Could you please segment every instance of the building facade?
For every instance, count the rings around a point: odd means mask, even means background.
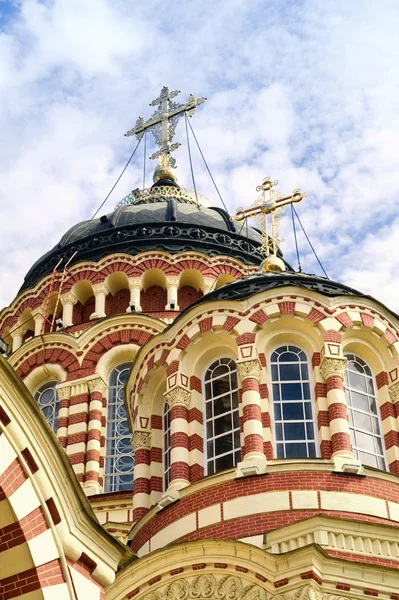
[[[279,272],[260,270],[262,238],[256,229],[242,230],[223,209],[211,206],[198,195],[179,187],[171,171],[156,172],[154,186],[133,195],[108,215],[76,225],[63,236],[60,243],[32,266],[16,299],[0,313],[0,332],[12,351],[1,361],[0,458],[0,598],[82,598],[86,596],[118,600],[224,599],[229,600],[333,600],[372,597],[399,600],[399,318],[370,296],[322,277],[295,272],[286,262]]]

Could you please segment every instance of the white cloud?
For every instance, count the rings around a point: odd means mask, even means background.
[[[59,240],[73,223],[90,217],[111,188],[133,148],[134,140],[122,138],[139,115],[150,116],[148,104],[164,84],[181,91],[184,100],[190,92],[210,98],[198,109],[192,124],[219,188],[230,210],[251,203],[257,194],[255,188],[267,174],[279,180],[281,192],[300,187],[311,195],[296,208],[330,277],[360,288],[399,310],[397,252],[399,224],[396,219],[399,192],[397,140],[399,136],[399,119],[395,113],[399,100],[399,73],[397,69],[399,8],[395,1],[331,0],[282,3],[275,0],[178,1],[167,5],[157,0],[129,3],[122,0],[20,0],[0,31],[0,125],[3,140],[0,149],[0,231],[4,256],[0,268],[0,306],[11,301],[31,264]],[[103,209],[105,213],[142,180],[142,147],[138,156]],[[218,203],[218,198],[192,141],[197,188]],[[181,184],[192,186],[186,150],[182,147],[177,154]],[[282,224],[285,254],[295,263],[289,212]],[[304,269],[321,271],[299,234]],[[180,125],[177,138],[185,142],[184,126]]]

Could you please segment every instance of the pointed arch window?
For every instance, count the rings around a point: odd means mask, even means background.
[[[58,385],[58,381],[50,381],[40,387],[35,394],[35,398],[45,417],[48,423],[54,432],[56,432],[58,424],[59,402],[56,387]]]
[[[364,360],[354,354],[346,354],[347,362],[345,373],[345,386],[350,428],[352,436],[353,453],[363,464],[385,470],[386,466],[377,400],[372,371]]]
[[[238,389],[236,363],[231,359],[227,358],[221,358],[212,363],[207,370],[204,378],[205,400],[205,472],[209,475],[234,467],[241,459]]]
[[[285,345],[276,349],[271,356],[271,364],[273,404],[276,452],[277,458],[310,458],[316,456],[315,432],[313,409],[311,397],[308,359],[304,351],[296,346]]]
[[[167,490],[170,482],[171,476],[171,412],[169,404],[166,401],[164,406],[163,421],[163,457],[164,463],[163,468],[164,472],[163,487],[164,490]]]
[[[131,363],[124,363],[114,368],[111,372],[109,376],[107,400],[107,415],[104,478],[104,491],[111,492],[127,490],[131,490],[133,486],[133,478],[134,456],[131,440],[131,433],[128,424],[124,402],[124,385],[131,367]]]

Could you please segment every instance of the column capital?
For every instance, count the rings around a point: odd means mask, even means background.
[[[399,398],[399,382],[396,382],[388,388],[389,394],[392,402],[395,404],[398,402]]]
[[[130,277],[132,278],[128,278],[128,283],[130,291],[133,288],[138,288],[141,290],[143,287],[142,278],[140,277]]]
[[[41,306],[35,307],[37,308],[32,309],[32,316],[34,320],[38,318],[44,318],[45,314],[45,311],[43,307]]]
[[[258,358],[253,359],[242,361],[236,363],[237,368],[241,381],[248,378],[253,378],[260,382],[261,373],[262,369],[260,362]]]
[[[191,397],[191,391],[183,387],[178,385],[173,388],[167,392],[164,396],[170,408],[177,406],[182,406],[188,408],[190,403]]]
[[[209,292],[212,288],[214,285],[216,281],[216,279],[206,278],[204,278],[204,282],[202,288],[202,292],[203,290],[204,294],[209,293]]]
[[[100,392],[103,396],[105,394],[107,387],[106,383],[104,381],[101,377],[97,377],[87,381],[90,393],[96,392]]]
[[[343,378],[344,376],[347,359],[345,358],[333,358],[325,356],[323,357],[320,367],[320,372],[324,380],[326,380],[331,376],[339,376]]]
[[[109,289],[106,283],[105,282],[101,282],[93,285],[92,288],[95,295],[99,294],[103,294],[107,295],[109,293]]]
[[[172,286],[177,286],[179,283],[180,276],[167,276],[166,279],[167,285]]]
[[[78,299],[76,295],[71,292],[66,292],[65,294],[61,295],[60,299],[63,306],[66,304],[70,304],[75,305],[78,301]]]
[[[69,399],[70,398],[71,390],[71,386],[69,385],[63,385],[60,387],[56,386],[56,390],[57,394],[59,400]]]
[[[151,446],[151,433],[147,432],[139,431],[134,431],[132,437],[132,445],[135,452],[140,449],[150,450]]]

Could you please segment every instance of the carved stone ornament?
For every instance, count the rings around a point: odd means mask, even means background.
[[[310,584],[301,587],[296,590],[294,590],[290,593],[281,593],[270,597],[270,600],[345,600],[345,599],[338,597],[331,596],[331,598],[327,598],[327,595],[321,596],[319,592],[314,585]]]
[[[103,294],[107,295],[109,292],[108,286],[107,286],[105,282],[101,283],[99,283],[92,286],[93,291],[95,295],[99,294]]]
[[[346,364],[346,358],[336,358],[324,357],[320,366],[320,372],[324,380],[331,376],[339,376],[343,378],[344,376]]]
[[[232,576],[227,576],[218,580],[212,575],[204,574],[191,581],[183,579],[175,581],[170,584],[162,591],[150,592],[143,596],[141,600],[187,600],[191,599],[202,600],[208,599],[229,600],[266,600],[267,596],[265,590],[256,584],[251,584],[245,585],[238,577]]]
[[[176,386],[169,391],[165,394],[165,398],[168,404],[171,408],[175,406],[182,406],[188,408],[190,403],[191,396],[191,392],[181,386]]]
[[[147,432],[137,431],[135,431],[132,436],[132,444],[135,451],[142,449],[150,450],[151,446],[151,434]]]
[[[57,396],[59,400],[69,399],[70,397],[71,392],[71,388],[70,386],[67,386],[63,387],[59,387],[61,388],[56,387],[57,395]]]
[[[88,385],[90,393],[96,392],[100,392],[103,396],[104,395],[107,389],[107,385],[106,384],[101,377],[99,377],[88,381]]]
[[[399,382],[398,382],[396,383],[395,383],[391,386],[388,389],[390,397],[393,403],[396,403],[399,399]]]
[[[67,292],[61,296],[61,302],[63,306],[66,304],[70,304],[74,305],[78,302],[78,298],[71,292]]]
[[[167,279],[167,285],[169,286],[173,286],[177,287],[179,283],[179,277],[177,276],[168,276]]]
[[[250,360],[237,362],[237,368],[241,381],[248,378],[254,378],[260,381],[261,371],[261,365],[258,359],[254,359]]]
[[[143,287],[142,279],[139,277],[135,277],[133,278],[129,278],[128,281],[129,289],[135,288],[139,288],[141,290]]]

